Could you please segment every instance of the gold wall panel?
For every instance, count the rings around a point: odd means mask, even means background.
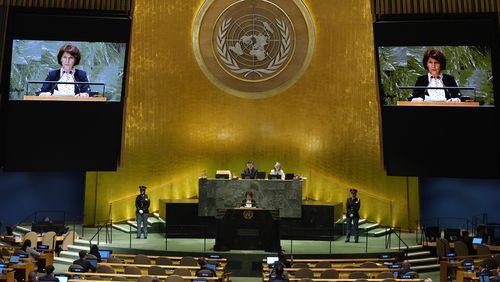
[[[304,0],[313,17],[316,34],[315,48],[311,63],[302,77],[286,91],[274,97],[260,100],[246,100],[224,93],[207,79],[196,63],[192,46],[192,37],[194,17],[203,0],[136,0],[134,9],[128,90],[126,105],[122,159],[118,172],[87,173],[85,223],[98,222],[107,218],[112,204],[111,214],[114,221],[135,217],[134,199],[140,184],[149,186],[147,193],[152,197],[152,210],[159,210],[159,199],[185,199],[197,197],[198,177],[202,175],[214,176],[216,169],[229,169],[240,174],[247,160],[252,159],[260,170],[269,171],[275,161],[280,161],[285,172],[293,172],[308,178],[303,199],[327,202],[345,201],[349,187],[357,187],[362,202],[361,215],[372,220],[401,227],[412,227],[419,214],[417,178],[387,177],[382,164],[379,107],[376,85],[371,0]]]

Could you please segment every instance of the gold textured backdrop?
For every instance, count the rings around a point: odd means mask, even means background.
[[[362,204],[361,215],[380,223],[412,228],[419,213],[417,178],[386,177],[382,162],[378,97],[376,91],[376,82],[371,5],[369,0],[310,0],[304,1],[313,17],[316,34],[316,44],[311,64],[299,81],[285,92],[271,98],[260,100],[247,100],[224,93],[209,82],[196,63],[192,46],[193,20],[203,0],[136,0],[134,7],[128,91],[124,121],[124,136],[121,164],[117,172],[96,172],[87,174],[85,213],[85,222],[91,224],[106,220],[110,214],[115,222],[134,217],[134,199],[140,184],[147,185],[152,200],[152,210],[158,210],[159,199],[184,199],[197,197],[197,180],[200,175],[214,176],[215,169],[229,169],[240,174],[247,160],[252,159],[260,170],[269,171],[276,160],[281,162],[285,172],[293,172],[308,178],[303,194],[304,199],[325,202],[345,201],[350,186],[358,187]]]

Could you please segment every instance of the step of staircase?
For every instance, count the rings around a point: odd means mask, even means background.
[[[426,257],[426,258],[408,259],[408,260],[412,266],[417,266],[433,264],[437,264],[438,260],[437,261],[437,257]]]
[[[14,233],[18,232],[19,234],[23,235],[31,231],[31,226],[27,227],[29,226],[23,226],[17,225],[15,228],[15,229],[13,233]]]
[[[418,251],[416,252],[408,252],[408,257],[411,258],[415,259],[416,258],[429,257],[431,255],[430,251]]]
[[[439,271],[440,269],[440,265],[438,264],[428,264],[426,265],[422,265],[414,266],[410,267],[417,272],[419,273],[432,272]]]
[[[136,228],[135,227],[131,229],[129,224],[125,224],[121,223],[123,224],[112,224],[112,227],[117,230],[125,233],[136,232]]]
[[[385,229],[385,228],[372,228],[368,233],[369,236],[372,237],[380,237],[384,236],[390,232],[390,231]],[[378,225],[376,226],[378,227]]]
[[[362,224],[357,225],[360,230],[369,231],[374,229],[378,227],[379,225],[375,223],[366,222]]]

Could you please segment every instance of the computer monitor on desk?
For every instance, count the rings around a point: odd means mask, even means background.
[[[269,180],[281,180],[281,175],[277,174],[269,174],[268,177]]]

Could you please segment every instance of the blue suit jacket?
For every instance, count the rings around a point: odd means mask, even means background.
[[[450,75],[444,74],[443,75],[443,85],[446,87],[458,87],[454,77]],[[428,96],[427,89],[415,89],[409,98],[410,102],[412,98],[420,98],[424,99],[426,94]],[[459,90],[457,89],[445,89],[445,93],[446,99],[455,98],[460,98],[461,94]],[[427,74],[418,77],[415,86],[422,86],[427,87],[429,83],[429,79]]]
[[[60,69],[55,70],[51,70],[45,80],[49,82],[44,83],[41,88],[37,95],[41,92],[49,92],[53,93],[56,88],[58,91],[57,83],[51,83],[56,82],[60,79]],[[84,70],[75,69],[75,75],[74,73],[75,82],[88,82],[87,74]],[[91,90],[89,84],[83,83],[76,83],[75,86],[75,94],[84,93],[89,93]]]

